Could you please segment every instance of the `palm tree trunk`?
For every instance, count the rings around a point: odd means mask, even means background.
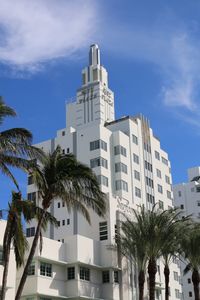
[[[9,231],[9,223],[8,225],[9,220],[8,220],[6,229],[5,234],[6,235],[7,235],[4,240],[6,243],[3,253],[4,264],[4,268],[2,281],[1,296],[1,300],[5,300],[6,289],[7,283],[8,272],[9,262],[10,255],[11,239],[12,223]]]
[[[199,289],[200,277],[199,273],[197,269],[194,269],[192,273],[192,279],[194,290],[195,300],[200,300]]]
[[[138,278],[139,286],[139,300],[143,300],[144,298],[144,286],[145,278],[145,274],[143,270],[142,270],[140,271],[139,272]]]
[[[165,265],[164,269],[165,283],[165,300],[169,300],[169,282],[170,270],[168,265]]]
[[[36,249],[40,235],[41,230],[43,221],[46,211],[47,210],[43,210],[43,212],[39,219],[36,231],[31,248],[26,264],[24,268],[24,270],[19,284],[15,298],[15,300],[20,300],[23,289],[27,278],[28,270],[29,267],[33,259]]]
[[[155,300],[155,280],[157,269],[156,262],[155,258],[151,258],[149,261],[148,266],[149,282],[149,300]]]

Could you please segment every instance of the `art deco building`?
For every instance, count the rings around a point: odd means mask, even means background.
[[[170,164],[167,153],[161,148],[159,139],[155,136],[147,120],[142,115],[134,116],[126,116],[115,120],[114,95],[108,84],[108,74],[105,68],[100,64],[100,50],[96,44],[90,47],[89,58],[89,65],[82,72],[82,85],[77,91],[76,100],[66,104],[66,127],[57,132],[56,137],[43,142],[37,145],[47,152],[55,149],[57,145],[61,146],[63,153],[74,153],[78,160],[90,166],[97,175],[102,191],[107,194],[108,204],[108,210],[105,218],[99,218],[94,212],[90,211],[92,226],[88,224],[82,215],[74,211],[69,213],[60,199],[55,200],[50,209],[51,213],[59,220],[59,227],[55,228],[50,226],[45,234],[44,246],[41,256],[37,250],[23,294],[23,299],[29,300],[74,299],[113,299],[117,300],[138,299],[138,286],[136,270],[124,258],[122,262],[116,252],[108,247],[113,243],[119,220],[122,212],[128,215],[132,215],[132,208],[137,209],[143,203],[148,210],[158,201],[160,209],[166,209],[173,206],[173,196],[171,188],[171,182]],[[172,264],[171,271],[170,285],[171,299],[181,299],[181,287],[179,283],[180,272],[177,264]],[[158,262],[156,293],[157,299],[164,299],[164,280],[162,263]],[[38,202],[35,186],[30,181],[28,187],[28,198]],[[35,225],[33,221],[26,229],[27,237],[33,236],[35,231]]]
[[[177,184],[173,186],[174,196],[174,201],[176,206],[181,208],[183,212],[183,216],[190,215],[191,215],[195,222],[200,222],[200,167],[194,167],[189,169],[188,170],[188,182],[184,183]],[[195,299],[193,289],[192,277],[191,272],[188,272],[187,274],[182,277],[183,287],[183,295],[185,300],[193,300]],[[181,263],[181,267],[182,275],[184,270],[186,266],[185,262]]]

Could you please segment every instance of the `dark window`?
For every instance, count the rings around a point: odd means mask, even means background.
[[[190,284],[191,283],[191,279],[189,277],[188,279],[188,283]]]
[[[65,136],[65,131],[62,131],[62,136]]]
[[[36,192],[31,192],[33,193],[29,193],[28,192],[27,197],[29,201],[33,201],[35,204],[36,200]]]
[[[60,208],[60,202],[58,202],[58,208]]]
[[[106,220],[105,222],[100,222],[99,224],[99,228],[100,240],[107,240],[108,238],[108,228]]]
[[[62,220],[62,225],[65,226],[65,220]]]
[[[119,283],[119,272],[118,271],[114,271],[114,281],[115,283]]]
[[[70,148],[67,148],[67,154],[71,153],[70,152]]]
[[[68,217],[67,221],[67,225],[71,224],[70,223],[70,219]]]
[[[68,280],[76,279],[75,278],[75,267],[68,267],[67,271],[68,273]]]
[[[58,227],[60,227],[60,221],[57,221]]]
[[[88,281],[90,281],[90,269],[84,267],[80,267],[80,279]]]
[[[32,228],[27,228],[26,231],[26,235],[27,237],[31,237],[35,235],[35,227],[30,227]]]
[[[28,273],[27,271],[28,276],[33,275],[35,275],[35,262],[32,262],[30,266],[28,268]]]
[[[184,209],[184,205],[182,203],[180,206],[181,209]]]
[[[28,185],[34,184],[33,183],[33,176],[31,175],[29,176],[28,177]]]
[[[192,292],[190,291],[189,293],[189,297],[192,297]]]
[[[106,271],[102,271],[102,282],[105,283],[109,283],[110,281],[110,277],[109,270],[104,270]]]
[[[46,276],[48,277],[52,277],[52,265],[48,263],[41,262],[40,265],[40,275]]]

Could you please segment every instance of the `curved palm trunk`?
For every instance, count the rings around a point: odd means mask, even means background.
[[[157,269],[156,262],[155,258],[151,258],[149,261],[148,266],[149,282],[149,300],[155,300],[155,280]]]
[[[200,300],[199,289],[200,277],[199,273],[197,269],[194,269],[192,273],[192,279],[194,290],[195,300]]]
[[[5,300],[6,290],[7,283],[8,271],[9,264],[10,252],[11,242],[11,238],[12,224],[10,229],[9,231],[9,226],[7,222],[7,227],[5,233],[6,236],[7,234],[7,237],[5,237],[6,243],[6,245],[3,258],[4,260],[4,268],[2,281],[1,296],[0,300]]]
[[[169,282],[170,270],[168,265],[165,265],[164,269],[165,283],[165,300],[169,300]]]
[[[46,211],[47,210],[43,210],[43,212],[38,222],[37,228],[36,231],[31,248],[26,264],[24,268],[24,270],[19,284],[15,298],[15,300],[20,300],[23,289],[27,278],[28,273],[28,269],[31,263],[35,253],[38,242],[40,235],[41,230],[43,221]]]
[[[141,271],[139,271],[138,279],[139,285],[139,300],[143,300],[144,298],[144,287],[145,277],[145,273],[142,269]]]

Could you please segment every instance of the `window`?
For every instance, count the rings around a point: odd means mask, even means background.
[[[48,263],[41,262],[40,265],[40,275],[50,277],[52,277],[52,265]]]
[[[36,192],[31,192],[33,193],[29,193],[28,192],[27,197],[29,201],[33,201],[35,204],[36,198]]]
[[[57,221],[58,227],[60,227],[60,221]]]
[[[126,155],[126,148],[122,147],[124,146],[118,145],[114,147],[114,155],[119,155],[120,154],[126,157],[127,153]]]
[[[155,203],[155,197],[152,195],[148,193],[147,194],[147,201],[153,204]]]
[[[62,225],[65,226],[65,220],[62,220]]]
[[[3,249],[0,249],[0,265],[4,264],[3,263]]]
[[[135,187],[135,196],[139,197],[140,199],[141,197],[141,190],[139,188]]]
[[[88,281],[90,281],[90,269],[84,267],[80,267],[80,279]]]
[[[106,176],[102,175],[98,175],[97,177],[98,183],[103,185],[107,187],[108,187],[108,178]]]
[[[175,272],[173,272],[174,276],[174,280],[177,281],[179,280],[178,276],[179,278],[178,273],[178,272],[173,271]]]
[[[75,267],[68,267],[67,270],[67,275],[68,277],[67,276],[68,280],[76,279],[75,278]]]
[[[133,154],[133,161],[137,164],[139,164],[139,156],[135,154]]]
[[[33,176],[31,175],[29,176],[28,177],[28,185],[34,184],[33,183]]]
[[[189,291],[189,297],[192,297],[192,293],[193,292]]]
[[[188,278],[188,284],[191,284],[191,280],[192,279]]]
[[[108,238],[108,230],[107,221],[103,221],[105,222],[100,222],[99,225],[99,229],[100,241],[105,240],[109,239]]]
[[[118,172],[122,172],[126,174],[127,174],[127,166],[124,164],[120,162],[116,163],[115,164],[115,172],[117,173]]]
[[[109,270],[104,270],[106,271],[102,271],[102,282],[105,283],[109,283],[110,281],[110,277]]]
[[[158,186],[158,191],[159,193],[163,193],[163,189],[161,185],[158,184],[157,188]]]
[[[156,169],[157,176],[158,178],[162,178],[161,171],[158,169]]]
[[[162,157],[162,160],[163,164],[167,165],[168,167],[168,160],[166,158]]]
[[[145,150],[149,153],[151,153],[151,148],[150,144],[144,143],[144,150]]]
[[[68,217],[67,221],[67,225],[71,224],[70,223],[70,219]]]
[[[178,289],[175,289],[175,294],[176,298],[180,299],[180,293]]]
[[[168,199],[172,199],[171,192],[169,191],[167,191],[167,197]]]
[[[107,160],[101,157],[96,158],[92,159],[90,161],[90,167],[93,168],[100,166],[101,166],[107,169],[108,167],[108,165]]]
[[[62,154],[65,154],[65,149],[62,149]]]
[[[154,188],[154,185],[153,180],[148,177],[146,177],[146,183],[149,187]]]
[[[35,262],[31,262],[30,266],[29,266],[27,274],[29,275],[27,276],[35,275]]]
[[[134,170],[134,178],[138,180],[139,182],[140,180],[140,173],[138,171]]]
[[[200,207],[200,201],[197,201],[197,206]]]
[[[119,272],[118,271],[114,271],[114,281],[115,283],[119,283]]]
[[[163,201],[159,200],[159,207],[160,209],[164,209],[164,205]]]
[[[62,243],[64,243],[64,239],[62,239]]]
[[[138,140],[137,135],[136,137],[133,133],[132,135],[132,139],[133,143],[136,143],[134,144],[138,145]]]
[[[181,197],[181,191],[178,191],[178,196]]]
[[[60,203],[59,201],[57,207],[60,208]]]
[[[116,179],[115,184],[116,191],[121,190],[128,192],[128,186],[127,182],[126,182],[122,180],[117,180]]]
[[[151,164],[145,160],[145,169],[150,170],[148,171],[152,172],[152,164]]]
[[[155,158],[158,160],[160,160],[160,155],[158,151],[155,151]]]
[[[30,227],[32,228],[27,228],[26,231],[26,237],[31,237],[35,235],[35,227]]]
[[[90,142],[90,151],[92,151],[100,148],[104,150],[105,151],[107,151],[107,143],[102,140],[95,140],[97,141]]]
[[[62,136],[65,136],[65,131],[62,131]]]
[[[66,202],[62,201],[62,207],[65,207],[65,203]]]
[[[170,180],[169,176],[165,175],[165,180],[167,184],[170,184]]]
[[[180,206],[181,209],[184,209],[184,205],[182,203]]]

